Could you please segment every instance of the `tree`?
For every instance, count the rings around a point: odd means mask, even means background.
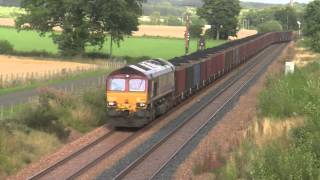
[[[258,28],[258,32],[260,33],[275,32],[282,31],[282,29],[283,29],[281,25],[278,21],[272,20],[270,21],[268,21],[259,25]]]
[[[181,20],[177,17],[175,16],[169,16],[167,22],[168,26],[181,26],[182,24]]]
[[[111,42],[119,43],[125,35],[131,35],[132,31],[137,30],[138,22],[138,17],[142,14],[141,7],[142,0],[78,0],[74,1],[66,0],[21,0],[21,7],[25,9],[26,13],[19,16],[16,21],[16,26],[18,30],[25,29],[33,29],[38,31],[40,35],[45,36],[48,32],[50,34],[62,54],[71,55],[82,55],[85,51],[85,47],[89,45],[102,47],[106,38],[108,32],[111,37]],[[55,28],[61,28],[61,33],[56,33]]]
[[[240,12],[241,7],[240,6],[239,0],[203,0],[203,4],[204,3],[202,7],[198,9],[197,13],[200,17],[204,19],[211,25],[213,29],[212,29],[216,34],[216,38],[219,39],[221,35],[222,37],[227,38],[228,36],[235,35],[236,33],[236,28],[238,23],[238,19],[237,18]]]
[[[198,24],[191,24],[189,29],[190,33],[190,37],[193,38],[197,38],[201,37],[201,36],[203,29],[202,30],[203,26],[204,25]]]
[[[311,48],[316,51],[319,52],[320,52],[320,19],[320,0],[314,0],[314,1],[309,3],[306,9],[306,11],[304,17],[304,34],[311,39],[310,44]]]
[[[200,38],[203,31],[203,26],[204,28],[205,22],[203,20],[198,17],[192,16],[191,19],[191,24],[189,29],[190,33],[190,37],[193,38]]]
[[[280,22],[286,31],[287,30],[297,30],[298,28],[297,22],[298,16],[298,15],[296,11],[293,7],[287,6],[284,8],[282,8],[276,11],[274,15],[276,20]]]
[[[243,13],[242,17],[240,18],[242,24],[245,20],[249,21],[251,27],[256,27],[260,24],[268,21],[276,19],[274,17],[275,12],[274,8],[266,8],[259,10],[251,9],[248,11]]]
[[[159,25],[161,22],[161,16],[160,12],[153,12],[150,16],[150,20],[151,24],[155,25]]]

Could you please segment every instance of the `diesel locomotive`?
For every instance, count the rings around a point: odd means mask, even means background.
[[[291,41],[293,37],[292,32],[271,32],[273,33],[260,34],[227,43],[217,47],[211,48],[185,56],[174,58],[168,61],[161,59],[153,59],[141,62],[137,64],[126,66],[113,72],[107,77],[106,84],[106,96],[107,110],[111,125],[115,127],[142,127],[155,119],[159,116],[164,114],[171,108],[192,95],[202,88],[210,84],[216,80],[244,63],[264,49],[272,44]]]

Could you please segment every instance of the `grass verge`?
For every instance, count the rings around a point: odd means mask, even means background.
[[[231,156],[225,157],[226,165],[216,169],[207,168],[206,172],[212,172],[217,179],[320,179],[320,128],[320,82],[319,78],[320,72],[320,63],[315,62],[303,67],[297,69],[295,73],[286,76],[278,77],[271,77],[266,84],[266,89],[262,91],[259,97],[258,109],[262,120],[256,123],[256,125],[249,129],[246,135],[246,140],[233,152]]]
[[[4,179],[6,176],[11,175],[26,165],[38,159],[42,156],[56,150],[69,140],[73,134],[80,134],[85,133],[107,122],[105,107],[105,92],[104,88],[98,89],[93,89],[77,94],[72,94],[52,89],[45,88],[40,90],[39,98],[34,102],[15,109],[14,115],[0,121],[0,179]]]

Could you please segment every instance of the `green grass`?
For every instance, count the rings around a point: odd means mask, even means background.
[[[0,106],[0,122],[4,120],[14,118],[16,115],[16,113],[21,112],[19,111],[27,106],[26,104],[17,104],[19,105],[15,105],[7,107]]]
[[[62,78],[58,78],[44,81],[42,80],[36,81],[31,81],[27,84],[23,84],[13,87],[0,89],[0,95],[3,95],[20,91],[25,90],[36,89],[34,88],[44,87],[50,85],[59,84],[65,82],[71,81],[84,78],[93,77],[101,75],[107,74],[109,71],[101,69],[100,70],[92,71],[85,72],[74,75],[71,75],[65,76]]]
[[[0,39],[3,40],[7,40],[13,45],[14,45],[15,50],[20,51],[30,51],[34,50],[41,51],[47,51],[53,53],[57,53],[57,47],[48,36],[46,37],[41,37],[34,31],[21,31],[19,34],[16,29],[12,28],[8,28],[2,27],[0,29]]]
[[[259,110],[264,117],[273,117],[272,120],[278,120],[273,122],[287,121],[289,117],[303,117],[304,122],[301,126],[294,127],[280,137],[276,137],[272,140],[260,146],[256,145],[254,140],[247,138],[242,146],[232,154],[232,158],[228,161],[226,166],[216,171],[216,175],[217,179],[319,179],[320,177],[320,91],[320,83],[319,79],[320,73],[320,62],[315,62],[302,68],[297,68],[296,72],[290,75],[270,78],[265,89],[261,94],[259,100]],[[263,134],[262,129],[261,132],[256,132]]]
[[[107,122],[105,104],[105,88],[91,89],[87,91],[75,94],[52,89],[45,88],[41,90],[39,97],[35,99],[32,103],[16,106],[9,108],[3,109],[4,118],[0,120],[0,179],[5,179],[6,176],[13,174],[26,165],[55,150],[65,143],[66,143],[69,137],[71,130],[77,133],[86,133]]]
[[[113,52],[115,56],[125,56],[136,57],[147,56],[155,58],[160,58],[169,59],[174,57],[183,55],[185,50],[184,49],[184,40],[180,39],[151,37],[128,37],[121,43],[119,48],[115,44]],[[13,28],[8,28],[0,27],[0,40],[7,40],[14,45],[15,50],[20,51],[46,51],[50,53],[58,53],[57,47],[49,36],[44,37],[40,37],[35,31],[22,31],[19,33]],[[100,52],[109,53],[109,43],[108,40],[102,50],[97,50],[99,49],[92,47],[88,47],[89,51],[96,51]],[[218,41],[212,40],[208,40],[207,47],[213,47],[226,42],[222,40]],[[190,51],[192,52],[196,51],[197,40],[191,40],[190,47]]]
[[[30,132],[28,128],[22,129],[18,127],[12,127],[12,125],[6,125],[1,124],[0,131],[0,179],[6,179],[6,176],[11,175],[17,172],[17,171],[31,162],[37,160],[42,156],[54,151],[59,148],[63,144],[55,136],[50,134],[34,130]]]
[[[308,107],[309,103],[312,106],[320,106],[320,83],[319,79],[320,73],[320,66],[318,62],[314,62],[301,69],[297,68],[295,73],[283,77],[279,80],[275,77],[269,78],[267,84],[267,88],[260,94],[259,101],[259,107],[261,115],[269,117],[279,118],[283,118],[295,116],[304,116],[308,115],[309,111],[313,109]]]

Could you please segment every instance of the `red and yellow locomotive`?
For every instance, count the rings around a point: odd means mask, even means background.
[[[175,88],[174,76],[175,68],[171,63],[160,59],[153,59],[151,60],[145,61],[135,65],[130,65],[122,68],[111,73],[107,79],[107,91],[106,95],[107,101],[108,114],[111,118],[111,125],[118,127],[141,127],[154,119],[155,117],[164,113],[172,106],[171,102]]]

